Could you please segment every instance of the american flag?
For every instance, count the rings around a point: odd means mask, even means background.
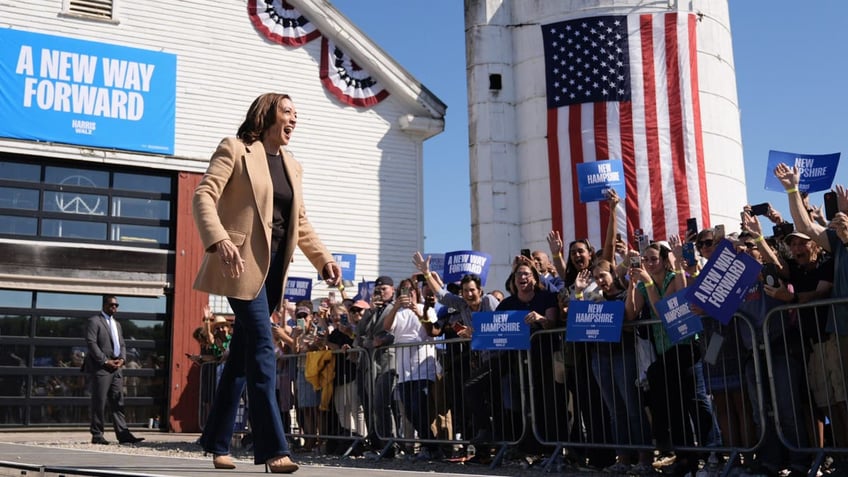
[[[580,18],[541,26],[545,52],[548,119],[548,148],[553,228],[562,231],[565,237],[588,238],[596,247],[601,245],[609,218],[607,203],[580,204],[576,173],[576,163],[620,158],[624,164],[626,197],[618,209],[619,232],[630,238],[637,227],[656,240],[684,232],[687,218],[696,216],[701,227],[709,226],[708,200],[705,179],[697,71],[696,18],[693,14],[668,13]]]

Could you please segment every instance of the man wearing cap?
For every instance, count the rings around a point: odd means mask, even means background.
[[[357,380],[360,399],[365,410],[368,427],[368,439],[374,452],[380,452],[383,447],[383,439],[392,438],[392,400],[396,377],[394,349],[384,347],[393,343],[392,336],[384,330],[384,320],[393,307],[394,283],[391,277],[381,275],[375,282],[371,305],[357,325],[354,346],[361,348],[370,353],[372,366],[359,366]],[[383,457],[393,457],[394,449],[389,449]],[[369,390],[369,383],[373,383],[373,390]]]

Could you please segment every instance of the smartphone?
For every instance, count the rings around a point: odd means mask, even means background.
[[[638,248],[640,253],[640,254],[644,254],[650,243],[648,236],[645,234],[641,234],[637,239]]]
[[[641,268],[641,257],[637,256],[633,256],[631,257],[630,258],[630,267],[633,268]]]
[[[763,265],[762,272],[764,284],[774,287],[778,287],[780,284],[777,272],[776,266],[772,263],[767,263]]]
[[[523,248],[525,249],[521,249],[521,255],[527,258],[533,259],[532,258],[530,250],[531,249]]]
[[[725,237],[725,228],[724,224],[717,224],[714,228],[714,240],[716,243],[724,239]]]
[[[455,332],[458,333],[467,328],[461,322],[457,321],[458,322],[453,323],[452,327]]]
[[[764,203],[756,204],[751,206],[751,215],[756,216],[764,216],[768,215],[768,213],[770,206],[768,202]]]
[[[302,329],[304,329],[306,325],[305,323],[305,319],[303,318],[299,318],[296,320],[296,324],[297,328]]]
[[[697,235],[698,231],[697,217],[692,217],[687,219],[686,224],[686,232],[685,239],[690,240]]]
[[[402,287],[400,290],[400,296],[409,296],[411,291],[409,287]]]
[[[696,264],[695,249],[695,244],[692,242],[685,242],[682,246],[682,252],[683,258],[688,266],[692,266]]]
[[[341,324],[346,326],[349,325],[349,319],[347,314],[340,314],[340,322]]]
[[[829,221],[833,219],[838,211],[837,193],[833,191],[829,191],[824,194],[824,199],[825,219]]]
[[[425,278],[424,274],[417,274],[416,277],[416,281],[420,283],[422,283],[426,282],[426,278]]]

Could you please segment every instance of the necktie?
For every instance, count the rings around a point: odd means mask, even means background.
[[[113,346],[113,358],[117,358],[121,356],[120,351],[120,343],[117,330],[117,327],[114,320],[114,317],[107,317],[107,320],[110,326],[111,333]]]

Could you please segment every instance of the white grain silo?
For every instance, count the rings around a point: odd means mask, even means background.
[[[466,0],[470,170],[472,191],[472,246],[493,256],[489,288],[499,287],[507,276],[512,257],[522,248],[547,250],[546,233],[561,224],[564,241],[587,237],[599,248],[603,238],[604,206],[591,202],[574,214],[572,205],[579,204],[567,163],[632,156],[626,198],[619,213],[631,217],[626,229],[628,235],[638,226],[659,240],[684,229],[686,217],[698,217],[699,226],[738,222],[738,210],[747,201],[730,24],[726,0],[690,0],[690,1],[639,1],[639,0]],[[619,103],[627,105],[620,108],[630,115],[640,95],[647,102],[648,121],[642,115],[625,116],[625,112],[598,110],[597,101],[571,107],[571,113],[558,113],[548,103],[543,25],[562,29],[554,30],[563,43],[556,47],[568,53],[566,30],[580,25],[572,20],[598,21],[627,17],[631,59],[637,68],[655,69],[652,73],[634,73],[629,85],[634,95]],[[630,132],[615,140],[613,136],[587,140],[594,123],[625,126]],[[691,53],[688,64],[672,59],[679,54]],[[694,154],[692,161],[681,161],[679,156]],[[567,144],[584,137],[583,145]],[[668,92],[679,87],[676,100]],[[578,121],[580,109],[589,114]],[[559,135],[558,144],[548,137]],[[556,165],[549,158],[560,157]]]

